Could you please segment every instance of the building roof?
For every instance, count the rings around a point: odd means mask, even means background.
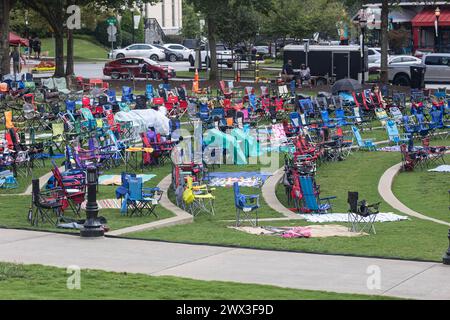
[[[433,27],[435,24],[436,19],[435,14],[435,10],[433,9],[424,9],[413,18],[412,22],[412,26],[415,27]],[[450,8],[441,8],[440,11],[441,11],[439,19],[439,26],[450,26]]]

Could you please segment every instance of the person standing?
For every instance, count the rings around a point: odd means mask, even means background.
[[[28,48],[28,57],[30,60],[32,56],[33,46],[33,38],[34,37],[30,36],[28,38],[29,43]]]
[[[18,74],[21,72],[21,68],[20,59],[21,61],[21,58],[25,65],[26,62],[24,58],[20,53],[18,47],[14,47],[14,48],[11,54],[10,55],[10,59],[14,60],[13,61],[13,71],[14,75]]]
[[[40,59],[41,47],[41,42],[38,36],[36,36],[33,40],[33,49],[35,53],[35,58]]]

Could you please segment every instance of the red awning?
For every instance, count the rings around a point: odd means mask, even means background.
[[[12,32],[10,32],[9,35],[9,44],[15,46],[21,45],[22,46],[28,47],[29,43],[30,42],[26,39],[22,38],[16,34]]]
[[[427,9],[423,10],[414,17],[412,21],[412,26],[415,27],[434,27],[436,18],[435,15],[435,10],[434,8],[432,9]],[[440,8],[439,26],[450,26],[450,8]]]

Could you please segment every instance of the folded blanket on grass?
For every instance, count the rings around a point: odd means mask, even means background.
[[[255,172],[214,172],[209,174],[207,179],[209,180],[208,185],[214,187],[233,187],[234,182],[238,182],[240,187],[258,187],[262,186],[268,177],[272,175],[271,173]]]
[[[119,175],[101,175],[98,180],[100,185],[121,185],[121,176]],[[157,176],[153,174],[140,174],[136,176],[138,177],[142,177],[143,183],[144,183],[151,180],[153,178]]]
[[[335,213],[331,214],[301,214],[300,217],[304,218],[306,221],[316,223],[340,222],[348,222],[348,214],[344,213]],[[397,221],[408,220],[408,216],[402,216],[391,213],[379,213],[376,217],[375,222],[393,222]],[[368,218],[364,218],[364,220],[368,220]]]
[[[450,172],[450,165],[441,165],[436,168],[428,170],[430,172]]]

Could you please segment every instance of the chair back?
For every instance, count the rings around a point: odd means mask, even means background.
[[[241,209],[244,207],[245,203],[242,203],[239,184],[238,182],[234,182],[233,185],[234,199],[235,203],[235,207]]]
[[[54,78],[54,82],[56,89],[60,90],[64,90],[68,89],[67,87],[67,83],[65,78],[63,77],[59,78]]]
[[[386,127],[390,141],[392,141],[396,143],[399,141],[399,133],[398,128],[396,124],[393,120],[390,120],[386,122]]]
[[[290,114],[290,118],[291,124],[294,128],[297,128],[301,126],[300,121],[300,116],[298,112],[293,112]]]
[[[143,185],[142,178],[140,177],[131,177],[131,175],[128,179],[129,188],[128,186],[129,194],[129,199],[133,201],[138,201],[143,199],[142,190]]]
[[[308,176],[301,176],[300,179],[301,189],[305,200],[306,206],[309,210],[315,211],[319,210],[319,206],[317,200],[317,198],[314,191],[313,181],[312,177]]]
[[[352,131],[356,139],[359,146],[364,146],[364,144],[358,128],[354,126],[352,126]]]
[[[358,213],[358,203],[359,193],[357,192],[350,192],[349,190],[348,195],[347,203],[349,204],[349,211],[352,213]]]

